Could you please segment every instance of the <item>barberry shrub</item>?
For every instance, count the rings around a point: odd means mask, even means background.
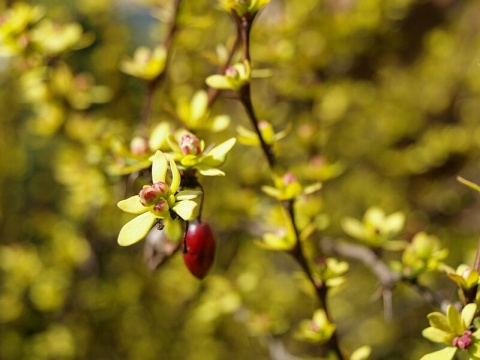
[[[478,233],[480,70],[477,64],[480,34],[478,1],[420,1],[244,0],[32,1],[8,0],[0,5],[0,182],[0,359],[7,359],[419,359],[480,359],[480,317],[477,298],[480,268]]]

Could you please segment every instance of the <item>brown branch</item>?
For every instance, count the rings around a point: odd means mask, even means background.
[[[321,307],[325,312],[327,319],[333,323],[327,300],[328,289],[323,282],[319,282],[315,281],[314,277],[304,253],[302,243],[300,240],[299,232],[295,222],[294,199],[286,201],[282,202],[282,204],[287,211],[293,228],[296,240],[295,247],[290,252],[290,253],[303,270],[314,287],[317,298]],[[333,350],[337,356],[339,360],[343,360],[344,358],[340,348],[337,330],[334,332],[329,340],[326,344],[328,348]]]
[[[272,146],[266,143],[263,137],[259,128],[258,122],[259,122],[255,113],[251,98],[250,84],[246,84],[240,89],[239,94],[240,100],[244,107],[247,113],[251,123],[260,142],[260,144],[267,161],[270,168],[273,169],[275,165],[276,161]]]
[[[314,277],[304,253],[297,226],[295,220],[294,199],[281,202],[288,214],[295,233],[296,243],[295,247],[290,252],[290,253],[305,273],[315,289],[318,300],[321,307],[325,312],[326,316],[331,322],[331,315],[328,308],[327,299],[328,288],[324,283],[315,281]],[[258,119],[255,113],[252,101],[250,83],[246,83],[238,92],[239,98],[246,111],[258,138],[263,152],[270,168],[273,172],[276,162],[276,158],[271,145],[267,144],[261,133],[258,123]],[[242,59],[250,63],[250,34],[251,28],[255,15],[252,16],[248,15],[240,17],[234,14],[237,26],[238,34],[241,40],[242,48]],[[338,360],[343,360],[344,357],[340,348],[337,331],[334,331],[326,346],[336,354]]]

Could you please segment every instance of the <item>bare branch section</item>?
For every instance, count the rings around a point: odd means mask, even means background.
[[[371,270],[378,279],[382,287],[389,289],[393,288],[397,282],[401,280],[400,274],[393,272],[371,249],[364,246],[345,242],[339,242],[328,239],[321,240],[320,246],[325,253],[336,255],[350,259],[358,260]]]
[[[380,289],[385,298],[390,298],[386,305],[386,310],[388,310],[391,302],[391,292],[397,283],[402,282],[410,286],[430,304],[441,309],[444,311],[451,302],[433,290],[415,281],[403,278],[400,274],[393,271],[385,263],[374,251],[367,247],[352,243],[335,241],[331,239],[321,239],[320,246],[325,254],[338,256],[352,260],[356,260],[362,262],[375,276],[379,281],[380,285]],[[388,318],[392,315],[387,312],[386,317]]]

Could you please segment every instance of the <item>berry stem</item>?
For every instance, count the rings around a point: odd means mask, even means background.
[[[205,194],[204,187],[199,183],[198,182],[198,187],[201,189],[202,193],[200,201],[199,212],[198,211],[198,216],[197,218],[199,223],[201,223],[202,212],[203,210],[204,200]]]
[[[189,220],[185,221],[185,229],[183,239],[183,254],[187,254],[188,253],[187,240],[187,236],[189,225]]]

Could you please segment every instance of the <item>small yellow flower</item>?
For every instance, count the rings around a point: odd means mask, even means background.
[[[152,168],[152,178],[153,184],[142,189],[139,194],[124,200],[120,201],[117,205],[120,209],[126,212],[138,215],[138,216],[123,226],[118,237],[118,243],[122,246],[129,246],[143,239],[158,219],[173,219],[178,216],[186,221],[191,220],[195,215],[194,211],[198,203],[192,200],[199,196],[202,192],[188,190],[177,192],[180,185],[180,174],[174,161],[169,160],[172,177],[171,184],[166,184],[167,164],[167,160],[165,156],[161,151],[157,151],[153,157]]]
[[[132,59],[127,59],[122,62],[120,66],[121,71],[132,76],[147,80],[153,80],[164,71],[167,59],[167,49],[163,46],[158,46],[152,50],[143,46],[136,49]]]

